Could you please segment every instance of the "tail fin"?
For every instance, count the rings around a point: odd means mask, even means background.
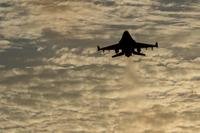
[[[97,47],[97,51],[100,51],[100,47],[98,45]]]
[[[159,48],[158,47],[158,42],[156,42],[155,45],[155,47]]]

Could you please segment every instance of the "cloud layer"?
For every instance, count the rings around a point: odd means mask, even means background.
[[[105,132],[130,133],[135,132],[147,133],[164,132],[168,133],[175,132],[196,132],[200,131],[199,123],[200,117],[199,103],[200,69],[199,24],[200,19],[199,14],[200,9],[198,1],[192,0],[173,1],[169,0],[140,0],[142,1],[128,0],[53,0],[2,0],[0,3],[0,75],[0,132],[75,132],[100,133]],[[96,53],[96,45],[107,45],[115,43],[120,39],[121,35],[124,30],[129,30],[133,37],[138,41],[152,43],[158,40],[160,48],[154,51],[148,50],[142,51],[148,55],[144,57],[135,56],[130,58],[122,57],[114,59],[110,58],[113,53]]]

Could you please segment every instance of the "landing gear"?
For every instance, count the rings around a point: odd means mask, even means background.
[[[140,53],[141,52],[141,48],[137,48],[137,52]]]
[[[119,49],[115,49],[115,52],[116,54],[119,53]]]
[[[125,54],[126,57],[129,57],[133,54],[130,52],[126,53]]]

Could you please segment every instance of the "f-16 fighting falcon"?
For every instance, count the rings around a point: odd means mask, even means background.
[[[104,52],[106,50],[114,50],[116,54],[116,55],[111,56],[114,57],[112,58],[124,55],[127,57],[129,57],[133,55],[138,55],[145,56],[145,54],[143,53],[141,53],[141,49],[144,48],[151,48],[153,50],[154,47],[157,47],[158,49],[158,44],[156,41],[155,45],[151,44],[141,43],[142,42],[137,42],[133,39],[128,31],[125,31],[122,36],[121,40],[116,44],[101,48],[98,45],[97,47],[98,51],[102,50]]]

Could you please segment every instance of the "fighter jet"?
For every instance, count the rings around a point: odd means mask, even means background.
[[[116,54],[116,55],[111,56],[114,57],[112,58],[124,55],[127,57],[129,57],[133,55],[138,55],[145,56],[145,54],[143,53],[141,53],[141,49],[145,48],[148,49],[146,48],[151,48],[153,50],[154,47],[157,47],[158,49],[158,45],[157,41],[154,46],[154,44],[149,44],[138,42],[137,42],[133,39],[128,31],[125,31],[122,36],[121,40],[116,44],[100,48],[101,47],[97,46],[97,50],[100,51],[101,49],[104,53],[105,50],[114,50]]]

